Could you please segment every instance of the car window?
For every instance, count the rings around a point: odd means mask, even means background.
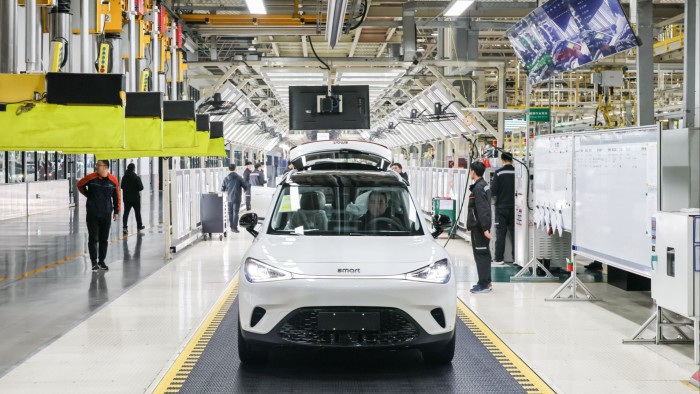
[[[422,226],[419,214],[416,210],[408,190],[402,186],[350,186],[300,185],[289,184],[283,186],[276,202],[268,230],[269,234],[318,235],[335,235],[339,236],[356,235],[379,235],[400,236],[423,235]]]

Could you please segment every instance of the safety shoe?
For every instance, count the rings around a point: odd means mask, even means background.
[[[128,229],[129,228],[125,227],[123,229],[123,235],[128,235]]]
[[[492,261],[492,263],[490,264],[495,265],[504,265],[504,261]]]
[[[487,293],[493,290],[492,289],[492,288],[487,285],[486,286],[482,285],[478,285],[478,286],[470,290],[471,293]]]
[[[143,226],[138,226],[137,229],[139,231],[143,230],[147,227]]]
[[[100,270],[109,270],[108,266],[103,262],[101,262],[97,264]]]
[[[92,271],[98,271],[99,267],[97,263],[93,263],[92,266]]]

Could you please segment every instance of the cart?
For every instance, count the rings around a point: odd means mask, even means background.
[[[212,234],[220,234],[219,237],[220,240],[227,236],[227,224],[228,218],[227,205],[224,194],[219,192],[212,192],[208,193],[202,194],[200,203],[201,215],[201,231],[205,240],[208,233],[209,239],[212,239]]]

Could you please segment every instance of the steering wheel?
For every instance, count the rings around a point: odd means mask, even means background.
[[[383,222],[387,223],[392,226],[396,227],[398,230],[405,231],[405,227],[403,223],[402,223],[396,218],[392,217],[380,216],[382,217],[378,217],[371,219],[368,223],[368,227],[373,228],[371,227],[376,227],[378,223]]]

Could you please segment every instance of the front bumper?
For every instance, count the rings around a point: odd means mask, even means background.
[[[242,279],[239,290],[239,314],[243,336],[246,340],[273,345],[388,348],[405,347],[419,347],[429,344],[448,343],[454,332],[456,313],[456,292],[454,278],[448,284],[437,284],[394,279],[344,279],[294,279],[276,282],[252,283]],[[375,333],[347,332],[337,333],[317,332],[316,313],[326,311],[375,311],[381,313],[381,329]],[[253,316],[254,308],[262,308],[266,312],[258,322]],[[444,320],[443,324],[430,313],[440,308]]]

